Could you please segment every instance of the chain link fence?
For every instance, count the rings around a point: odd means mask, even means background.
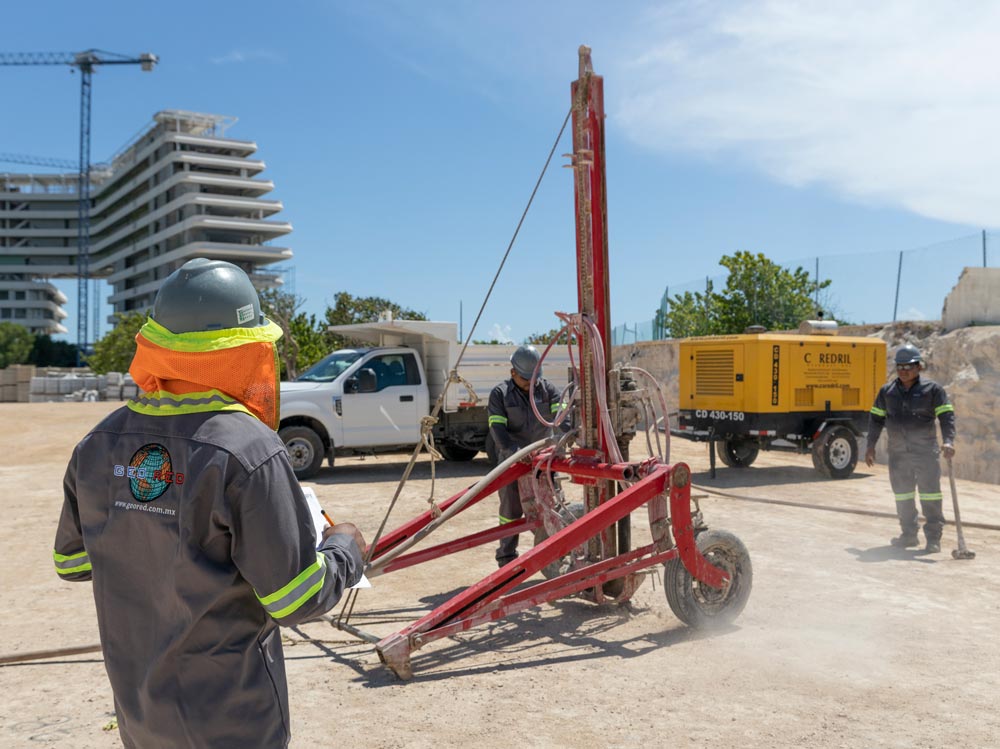
[[[816,306],[823,311],[826,319],[840,319],[852,324],[879,323],[900,321],[939,320],[945,300],[966,267],[992,267],[1000,265],[1000,234],[984,231],[924,247],[900,251],[882,251],[808,257],[777,263],[790,271],[800,267],[814,278],[832,281],[828,287],[817,293]],[[728,274],[724,272],[719,275],[667,285],[659,302],[658,313],[648,321],[626,323],[612,328],[612,345],[670,338],[670,331],[657,323],[670,308],[671,299],[688,292],[705,292],[710,284],[717,293],[724,290]]]

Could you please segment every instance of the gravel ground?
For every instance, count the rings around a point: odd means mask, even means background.
[[[999,747],[1000,641],[995,635],[1000,607],[1000,532],[968,528],[965,537],[978,556],[974,561],[953,561],[954,529],[947,527],[941,554],[893,550],[887,540],[899,531],[894,520],[705,494],[701,502],[708,524],[737,534],[751,551],[755,583],[747,608],[732,628],[709,635],[688,629],[669,612],[660,580],[650,577],[627,605],[596,606],[578,599],[561,600],[433,643],[413,655],[414,679],[403,683],[381,665],[372,648],[319,621],[285,632],[295,749],[328,745],[377,747],[625,747],[662,744],[749,749],[780,747]],[[0,404],[0,508],[3,512],[0,656],[98,643],[90,585],[61,583],[51,567],[51,545],[61,503],[61,476],[73,444],[116,403]],[[113,716],[112,700],[99,652],[0,666],[0,745],[99,748],[121,745],[115,730],[104,730]],[[763,452],[752,469],[720,469],[712,481],[704,445],[674,440],[673,459],[690,463],[696,487],[764,500],[805,503],[819,508],[893,512],[885,467],[862,468],[844,482],[819,479],[808,456]],[[359,596],[352,623],[381,636],[396,631],[494,569],[492,548],[482,547],[379,578]],[[374,536],[408,456],[342,460],[310,482],[327,510]],[[995,485],[958,481],[964,521],[1000,525],[1000,491]],[[390,528],[424,510],[431,488],[429,465],[423,460],[400,497]],[[484,460],[439,466],[434,493],[440,500],[462,489],[489,470]],[[450,522],[430,543],[494,524],[496,507],[489,499]],[[645,531],[645,512],[633,515],[637,535]]]

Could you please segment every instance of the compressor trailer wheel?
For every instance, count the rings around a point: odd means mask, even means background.
[[[674,614],[684,623],[695,628],[703,629],[728,625],[738,617],[747,603],[752,588],[752,566],[748,551],[742,542],[733,534],[720,530],[707,530],[698,535],[696,541],[698,549],[706,558],[708,562],[724,571],[729,577],[729,582],[721,589],[714,588],[694,579],[687,570],[679,557],[670,560],[664,565],[664,585],[667,601]]]

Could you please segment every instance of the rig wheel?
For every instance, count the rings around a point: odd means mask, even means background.
[[[736,468],[749,467],[757,458],[760,449],[755,443],[746,439],[731,439],[716,442],[716,453],[725,465]]]
[[[740,539],[728,531],[710,529],[699,534],[696,539],[697,547],[710,563],[726,572],[730,577],[730,581],[723,589],[717,589],[695,580],[688,572],[680,558],[672,559],[665,564],[664,575],[664,585],[667,602],[675,615],[685,624],[698,629],[707,629],[728,625],[736,619],[745,607],[751,592],[753,572],[749,553]]]
[[[845,426],[837,425],[826,428],[812,446],[813,464],[820,473],[828,478],[837,479],[847,478],[854,472],[858,459],[858,447],[856,438],[853,432]]]

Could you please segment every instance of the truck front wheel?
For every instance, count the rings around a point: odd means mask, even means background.
[[[285,445],[292,467],[297,479],[302,480],[310,478],[318,472],[322,464],[325,452],[322,441],[315,431],[308,427],[300,426],[291,426],[279,430],[278,435]]]
[[[837,479],[843,479],[849,477],[853,472],[856,466],[858,458],[858,449],[856,437],[849,428],[841,425],[828,426],[812,444],[812,456],[814,465],[819,472],[828,478]]]
[[[746,439],[730,439],[717,442],[716,447],[717,454],[724,464],[730,467],[748,467],[755,461],[760,450],[755,443]]]

